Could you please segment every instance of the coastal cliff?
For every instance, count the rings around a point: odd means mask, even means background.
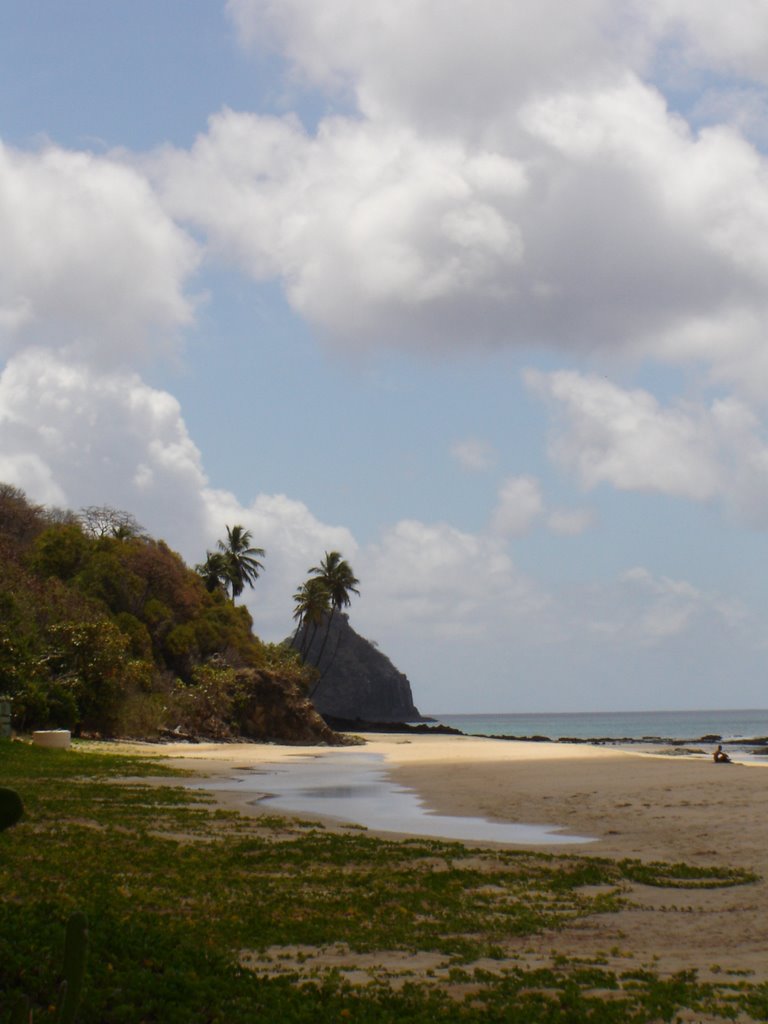
[[[423,719],[414,703],[409,681],[375,645],[358,634],[350,625],[346,615],[337,613],[333,616],[327,640],[324,624],[313,632],[311,626],[308,648],[303,651],[307,664],[319,664],[320,678],[311,691],[313,704],[322,715],[338,719],[363,720],[370,722],[398,722],[419,721]],[[303,628],[293,642],[295,648],[302,651],[306,639]]]

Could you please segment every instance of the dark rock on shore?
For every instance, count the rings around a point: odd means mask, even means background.
[[[568,740],[562,739],[558,742],[586,742],[594,744],[610,744],[633,745],[644,744],[667,745],[673,748],[679,748],[679,752],[692,752],[705,753],[700,750],[692,751],[685,749],[694,744],[708,744],[721,743],[724,747],[729,745],[741,748],[753,744],[768,746],[768,738],[738,739],[724,740],[715,735],[708,735],[697,738],[690,738],[686,739],[665,737],[619,738],[605,738],[585,740]]]
[[[184,731],[179,725],[172,729],[165,728],[161,728],[158,734],[161,741],[170,742],[199,743],[201,739],[195,734]]]
[[[424,721],[413,701],[410,682],[374,644],[361,636],[350,626],[346,615],[337,613],[332,617],[327,640],[324,624],[314,631],[310,628],[310,643],[304,652],[305,662],[319,667],[320,677],[312,692],[312,703],[322,715],[349,721],[360,720],[379,723]],[[303,628],[291,644],[301,652],[306,643]]]
[[[352,720],[323,715],[324,718],[329,727],[338,732],[400,733],[432,734],[443,735],[466,735],[460,730],[443,724],[431,725],[425,723],[415,724],[400,722],[374,722],[357,719]]]
[[[565,744],[611,745],[667,745],[671,747],[683,748],[696,743],[708,743],[721,742],[725,745],[729,744],[743,746],[751,744],[760,745],[765,745],[768,751],[768,738],[760,738],[744,740],[723,740],[717,736],[706,736],[695,739],[684,739],[654,736],[632,737],[560,737],[556,739],[547,736],[537,735],[528,736],[524,735],[472,734],[487,738],[511,741],[528,742],[549,742]]]
[[[481,738],[488,738],[501,740],[527,742],[587,742],[579,740],[563,740],[555,741],[550,737],[540,735],[526,736],[509,735],[487,734],[472,734],[477,735]]]

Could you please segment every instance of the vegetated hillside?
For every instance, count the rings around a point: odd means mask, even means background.
[[[33,505],[19,489],[0,483],[0,693],[12,696],[14,727],[21,732],[39,728],[71,728],[76,734],[151,737],[170,729],[221,739],[238,737],[304,742],[337,741],[306,698],[311,671],[303,667],[295,654],[281,645],[264,644],[253,634],[251,617],[245,606],[236,606],[220,589],[209,593],[198,574],[162,541],[149,538],[129,515],[102,508],[85,517]]]

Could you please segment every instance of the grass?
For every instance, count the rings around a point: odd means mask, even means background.
[[[0,835],[0,990],[0,1024],[8,1021],[8,996],[21,991],[33,997],[36,1021],[50,1021],[66,919],[75,908],[86,912],[90,925],[90,950],[81,1024],[114,1024],[279,1021],[283,1024],[351,1020],[362,1022],[495,1021],[552,1024],[671,1021],[679,1007],[735,1012],[739,1008],[761,1020],[768,1019],[768,991],[743,981],[704,986],[688,973],[665,981],[648,972],[613,973],[600,965],[562,961],[549,970],[524,970],[506,955],[508,941],[620,908],[629,882],[683,888],[747,884],[755,877],[733,869],[669,865],[476,849],[434,840],[384,841],[353,830],[339,835],[288,817],[245,818],[216,808],[208,794],[141,781],[148,776],[177,776],[159,760],[80,751],[54,751],[5,742],[0,743],[0,784],[16,787],[25,801],[26,815],[16,827]],[[361,988],[330,967],[303,972],[293,965],[311,952],[339,946],[353,957],[390,951],[435,953],[442,963],[431,977],[405,974],[394,987],[380,977]],[[245,954],[263,968],[254,971],[243,966]],[[282,956],[288,966],[281,971],[270,969]]]

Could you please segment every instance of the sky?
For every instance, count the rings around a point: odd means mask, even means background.
[[[237,522],[266,550],[265,571],[246,597],[259,636],[279,641],[292,631],[293,593],[326,551],[340,550],[362,582],[349,621],[409,676],[416,704],[426,713],[766,708],[768,647],[768,5],[751,0],[322,0],[5,0],[0,7],[0,478],[48,507],[108,505],[128,511],[193,565]]]

